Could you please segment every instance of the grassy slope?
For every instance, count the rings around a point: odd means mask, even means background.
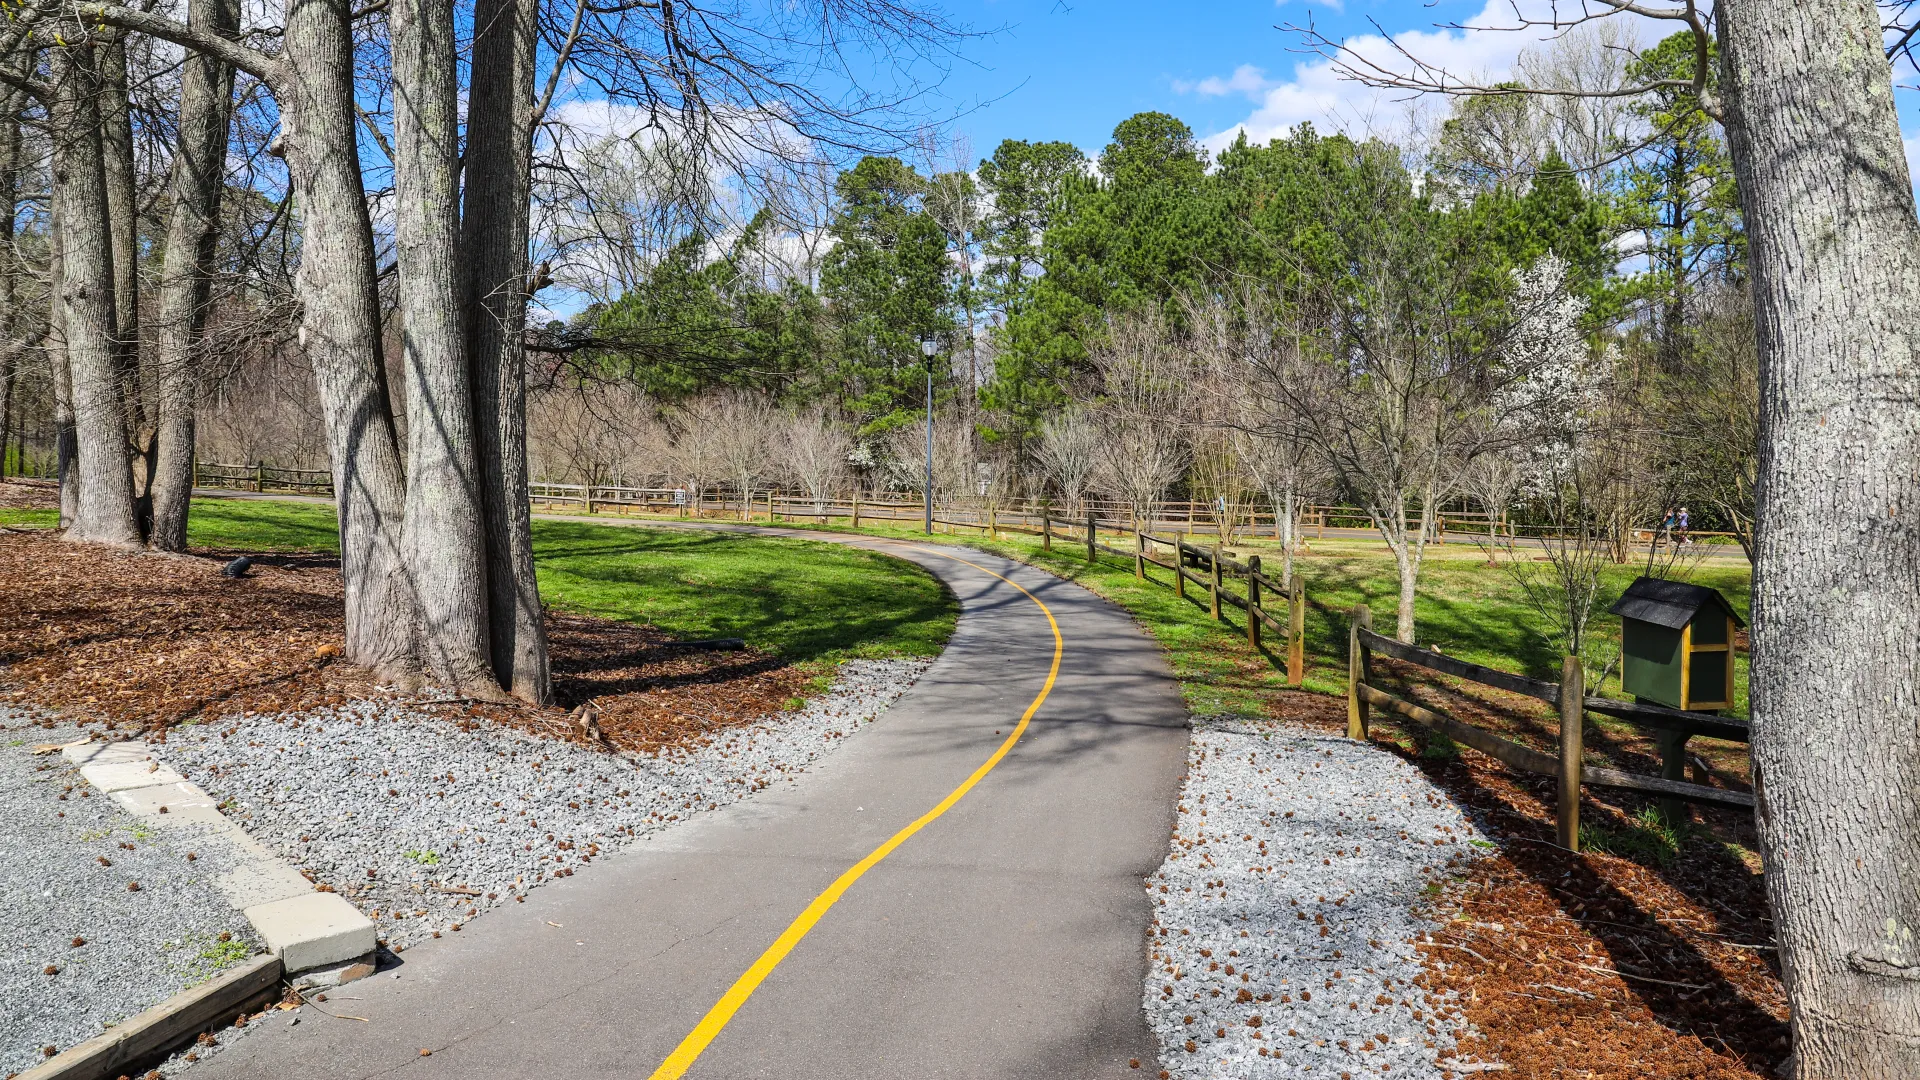
[[[954,627],[958,606],[935,578],[914,566],[868,552],[817,543],[540,520],[534,527],[536,566],[543,597],[557,608],[656,625],[682,638],[739,637],[797,662],[873,657],[936,655]],[[198,499],[190,521],[190,541],[194,546],[248,551],[337,552],[337,534],[330,506],[270,501]]]

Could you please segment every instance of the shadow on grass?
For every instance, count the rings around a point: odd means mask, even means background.
[[[535,526],[535,556],[543,592],[557,607],[660,626],[682,637],[739,637],[792,663],[859,655],[934,655],[950,633],[957,615],[957,602],[935,577],[916,567],[870,551],[784,539],[688,530],[601,527],[541,521]]]

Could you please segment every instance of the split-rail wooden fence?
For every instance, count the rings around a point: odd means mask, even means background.
[[[1582,785],[1620,788],[1658,796],[1669,819],[1678,813],[1680,803],[1689,801],[1752,810],[1754,795],[1685,781],[1686,742],[1695,735],[1750,744],[1750,725],[1738,719],[1585,695],[1584,672],[1577,658],[1566,657],[1560,683],[1533,679],[1421,649],[1371,631],[1370,609],[1358,605],[1352,612],[1349,632],[1348,735],[1359,740],[1367,739],[1371,710],[1376,707],[1487,755],[1515,769],[1557,778],[1556,814],[1558,843],[1571,850],[1579,850],[1579,792]],[[1542,752],[1396,696],[1378,686],[1371,661],[1375,652],[1411,665],[1542,701],[1559,709],[1560,729],[1556,754]],[[1660,777],[1589,765],[1584,761],[1584,730],[1587,711],[1612,716],[1654,731],[1663,757]]]

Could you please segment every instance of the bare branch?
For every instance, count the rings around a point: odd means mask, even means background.
[[[226,38],[205,33],[173,20],[119,5],[81,1],[65,6],[77,18],[150,35],[211,56],[249,74],[272,87],[282,78],[282,60]]]
[[[1633,97],[1664,89],[1681,89],[1691,95],[1703,113],[1719,121],[1723,116],[1723,104],[1709,88],[1711,32],[1695,0],[1678,7],[1653,7],[1628,0],[1577,0],[1580,13],[1562,15],[1559,2],[1554,3],[1547,18],[1528,17],[1510,0],[1515,19],[1514,25],[1484,26],[1458,22],[1436,24],[1437,28],[1467,32],[1517,32],[1545,29],[1557,35],[1596,20],[1622,14],[1685,23],[1693,36],[1695,51],[1694,76],[1689,80],[1654,80],[1636,85],[1597,90],[1489,85],[1456,75],[1445,67],[1417,57],[1375,19],[1368,19],[1378,35],[1409,67],[1400,71],[1320,32],[1311,20],[1304,26],[1287,22],[1276,27],[1301,39],[1301,51],[1322,57],[1343,78],[1374,88],[1468,97],[1527,96],[1605,98]],[[1592,11],[1593,4],[1605,10]]]

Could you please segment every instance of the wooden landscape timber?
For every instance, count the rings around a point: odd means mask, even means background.
[[[1381,708],[1522,771],[1557,778],[1557,837],[1562,847],[1579,851],[1579,790],[1582,784],[1618,788],[1660,796],[1664,813],[1672,820],[1681,801],[1751,810],[1756,806],[1753,794],[1683,781],[1686,739],[1694,734],[1749,743],[1750,727],[1743,722],[1710,715],[1587,696],[1584,691],[1584,672],[1577,658],[1566,658],[1560,683],[1552,683],[1461,661],[1377,634],[1370,629],[1371,611],[1358,605],[1349,621],[1348,736],[1364,741],[1368,736],[1370,708]],[[1376,652],[1419,667],[1556,705],[1561,716],[1558,753],[1538,751],[1391,694],[1372,684],[1371,654]],[[1658,777],[1584,764],[1584,727],[1586,711],[1599,712],[1676,736],[1662,739],[1663,775]]]

